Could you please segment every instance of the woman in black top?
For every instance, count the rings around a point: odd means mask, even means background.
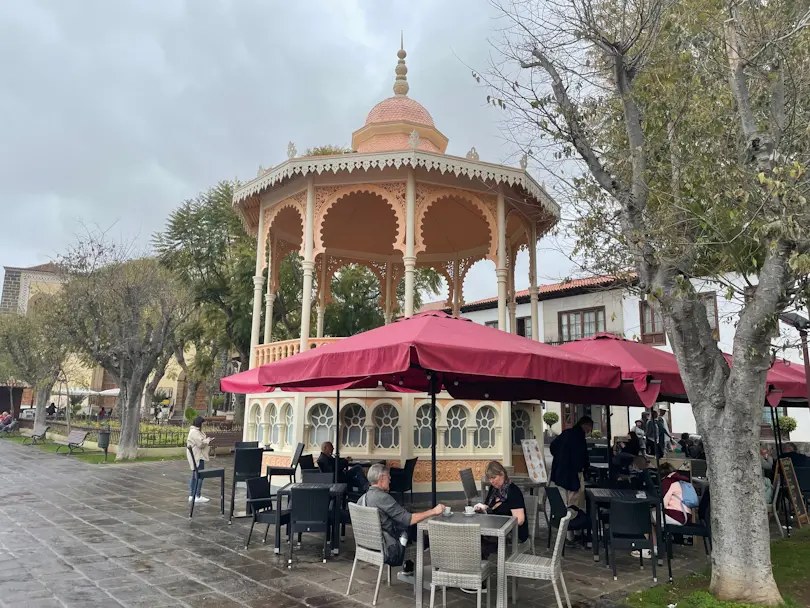
[[[519,543],[524,543],[529,537],[528,522],[526,517],[525,502],[521,490],[511,482],[508,473],[502,464],[496,461],[492,461],[487,466],[485,474],[491,485],[485,505],[478,506],[477,510],[482,511],[485,506],[487,513],[497,515],[513,516],[517,519]],[[490,547],[489,539],[482,539],[482,551],[487,554],[497,551],[497,541]]]

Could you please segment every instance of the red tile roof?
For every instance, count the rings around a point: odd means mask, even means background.
[[[56,273],[60,271],[58,265],[52,262],[47,263],[38,265],[30,267],[22,268],[22,270]]]

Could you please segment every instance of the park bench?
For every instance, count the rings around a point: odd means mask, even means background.
[[[84,453],[84,450],[82,446],[88,434],[89,433],[86,431],[75,430],[70,432],[66,439],[53,441],[58,444],[59,444],[56,451],[58,453],[61,447],[68,447],[70,456],[74,451],[79,450]]]
[[[6,435],[10,435],[18,431],[18,427],[19,425],[17,419],[11,421],[11,423],[1,429],[0,428],[0,433]]]
[[[44,443],[46,436],[46,434],[49,429],[49,425],[38,425],[40,426],[35,426],[33,430],[29,431],[20,431],[24,438],[22,443],[24,444],[26,440],[30,440],[32,445],[35,445],[39,442]]]

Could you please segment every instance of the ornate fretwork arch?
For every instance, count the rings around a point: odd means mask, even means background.
[[[417,185],[417,199],[415,223],[415,251],[417,255],[424,252],[426,248],[422,226],[430,207],[436,202],[445,198],[453,198],[465,200],[474,205],[482,214],[489,229],[490,239],[487,257],[493,260],[497,260],[497,225],[495,209],[488,197],[482,197],[468,191],[449,188],[438,188],[434,186],[424,187],[428,185],[422,185],[423,198],[419,199],[420,185]]]
[[[262,269],[267,268],[267,253],[271,239],[273,222],[281,211],[287,208],[291,208],[297,212],[301,221],[302,235],[305,225],[306,191],[301,191],[273,206],[264,210],[263,227],[264,225],[264,238],[259,240],[259,245],[261,249],[260,254],[262,262]],[[304,240],[303,238],[300,246],[301,254],[303,256]],[[272,257],[272,248],[270,248],[271,256]]]
[[[316,301],[320,301],[321,290],[325,290],[324,295],[324,306],[332,301],[331,282],[336,272],[341,268],[350,264],[362,265],[370,270],[378,279],[380,287],[380,306],[385,312],[386,308],[387,290],[386,273],[389,269],[391,273],[391,288],[394,295],[392,305],[396,305],[395,297],[397,286],[404,274],[404,266],[400,263],[370,260],[340,256],[334,256],[327,253],[318,254],[315,263],[315,269],[318,277],[316,293]],[[323,275],[323,266],[326,262],[326,273]]]
[[[396,234],[392,247],[404,255],[405,247],[405,240],[406,184],[402,182],[385,182],[377,184],[358,184],[343,186],[328,186],[316,188],[316,197],[314,213],[314,254],[318,255],[324,252],[323,233],[324,222],[329,209],[339,200],[350,195],[360,193],[367,193],[379,196],[394,212],[396,220]]]

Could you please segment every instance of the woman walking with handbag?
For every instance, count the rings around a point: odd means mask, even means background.
[[[187,446],[191,448],[191,452],[186,452],[192,472],[190,483],[189,502],[193,500],[197,503],[204,503],[209,502],[208,498],[201,496],[201,491],[202,483],[200,482],[197,492],[196,497],[194,496],[197,483],[196,474],[194,471],[194,463],[192,459],[197,462],[197,470],[204,470],[205,461],[210,459],[210,443],[215,438],[206,436],[202,430],[204,418],[198,415],[193,421],[189,431],[187,442]]]

